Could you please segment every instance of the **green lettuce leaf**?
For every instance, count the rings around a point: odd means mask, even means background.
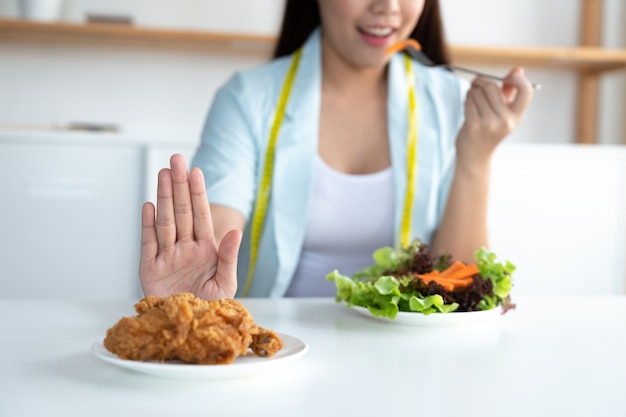
[[[486,279],[490,279],[493,285],[494,297],[487,296],[479,303],[479,307],[484,310],[495,308],[498,305],[503,303],[508,296],[512,288],[512,274],[517,268],[508,260],[503,264],[496,261],[496,255],[485,248],[481,248],[475,252],[475,259],[481,276]]]

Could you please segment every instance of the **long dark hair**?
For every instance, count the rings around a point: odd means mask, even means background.
[[[313,30],[320,25],[321,21],[317,0],[286,0],[285,10],[280,32],[274,53],[274,58],[289,55],[302,46]],[[450,64],[449,54],[445,39],[445,34],[438,0],[425,0],[424,8],[420,18],[410,37],[418,41],[422,47],[422,51],[433,61],[438,64]]]

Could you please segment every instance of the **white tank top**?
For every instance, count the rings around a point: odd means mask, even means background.
[[[326,275],[336,268],[342,274],[348,276],[374,263],[372,256],[373,251],[380,247],[393,245],[393,229],[394,193],[391,167],[375,173],[359,175],[346,174],[333,170],[317,155],[316,167],[303,248],[294,277],[286,293],[286,297],[305,297],[336,296],[336,283],[327,281]]]

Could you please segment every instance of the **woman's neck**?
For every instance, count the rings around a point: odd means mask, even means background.
[[[335,49],[326,42],[322,40],[322,87],[324,91],[331,91],[335,93],[348,94],[355,98],[362,96],[369,96],[373,93],[385,92],[387,84],[387,66],[368,68],[358,67],[352,64],[339,55]]]

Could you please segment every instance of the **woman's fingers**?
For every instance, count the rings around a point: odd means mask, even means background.
[[[193,180],[188,173],[186,163],[183,155],[175,154],[170,159],[171,169],[164,168],[159,172],[158,181],[156,220],[156,234],[160,250],[166,250],[176,244],[177,241],[184,242],[199,239],[210,240],[213,236],[213,231],[209,205],[206,196],[204,181],[202,174],[197,168],[193,170]]]
[[[242,231],[235,229],[228,232],[221,241],[218,252],[218,264],[216,274],[217,284],[224,289],[234,286],[233,294],[236,290],[237,280],[236,281],[238,253],[242,237]]]
[[[507,135],[517,127],[532,97],[533,89],[531,83],[525,78],[522,68],[513,68],[504,79],[503,85],[499,86],[491,80],[479,77],[475,79],[469,92],[467,101],[473,103],[476,112],[479,116],[482,124],[487,130],[501,139]],[[466,105],[466,117],[468,115]]]
[[[469,92],[474,94],[476,100],[479,105],[479,110],[482,116],[488,113],[488,110],[493,110],[494,113],[501,117],[513,118],[520,119],[526,109],[532,98],[534,90],[531,83],[525,76],[522,68],[516,67],[507,74],[503,80],[503,85],[500,87],[492,81],[485,78],[477,77],[472,83],[472,88]],[[489,105],[489,109],[483,106],[485,103]]]
[[[480,119],[484,119],[489,116],[491,112],[490,109],[487,98],[482,90],[476,83],[476,81],[474,81],[471,88],[468,93],[467,101],[471,103],[474,107],[475,113]]]
[[[521,117],[531,101],[534,91],[532,84],[525,76],[522,68],[517,67],[512,69],[504,79],[503,82],[503,90],[507,96],[511,99],[508,108],[520,117]]]
[[[199,168],[193,168],[190,173],[189,177],[191,200],[193,211],[193,230],[196,240],[201,241],[215,241],[211,212],[210,206],[208,201],[204,179],[202,172]]]
[[[176,154],[171,157],[170,161],[172,181],[173,201],[173,205],[176,233],[176,237],[178,241],[191,241],[194,237],[194,225],[193,212],[187,166],[184,158],[181,154]]]
[[[145,203],[142,209],[142,221],[141,244],[140,258],[142,263],[148,262],[156,257],[158,253],[158,241],[155,226],[155,206],[151,203]]]
[[[171,173],[170,169],[164,168],[158,174],[157,200],[156,219],[156,233],[158,241],[159,251],[164,251],[173,247],[176,242],[176,227],[174,209],[173,193]]]
[[[508,110],[506,100],[502,90],[497,84],[487,79],[478,77],[474,80],[473,85],[476,89],[479,95],[482,96],[485,108],[483,112],[486,113],[492,113],[500,117],[505,117]]]

